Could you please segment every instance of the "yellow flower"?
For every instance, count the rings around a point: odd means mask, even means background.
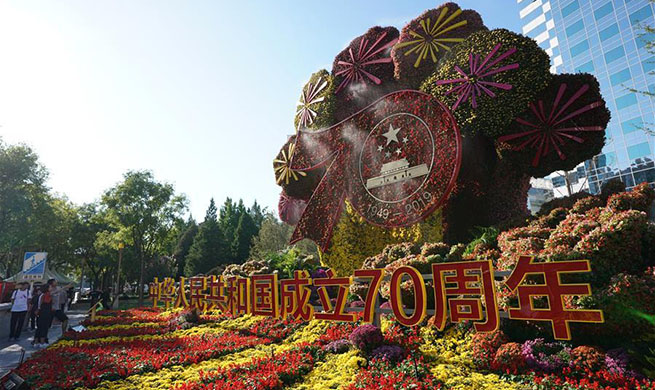
[[[340,389],[349,384],[357,373],[360,367],[366,363],[366,359],[360,356],[356,350],[352,350],[346,353],[334,355],[328,354],[326,360],[322,362],[317,362],[313,370],[304,377],[303,381],[289,388],[292,390],[311,390],[334,389]]]

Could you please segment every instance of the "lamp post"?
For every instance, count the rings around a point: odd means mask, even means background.
[[[118,264],[116,281],[115,290],[115,298],[113,302],[113,309],[117,309],[119,304],[119,288],[120,284],[119,283],[121,267],[122,259],[122,253],[124,246],[122,242],[118,244],[119,255],[118,260]]]

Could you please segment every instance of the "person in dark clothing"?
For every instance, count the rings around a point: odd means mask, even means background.
[[[112,304],[110,289],[105,289],[102,294],[102,304],[104,309],[111,309],[111,302]]]
[[[41,294],[40,285],[34,285],[32,292],[31,305],[29,312],[29,325],[31,330],[33,331],[36,329],[37,321],[37,317],[36,313],[38,306],[39,298]]]
[[[67,302],[66,306],[68,310],[71,310],[71,306],[74,299],[74,289],[75,288],[71,287],[66,290],[67,295]]]
[[[37,323],[37,330],[33,344],[36,346],[41,346],[49,344],[48,337],[48,331],[50,326],[52,313],[52,300],[51,290],[55,288],[47,284],[42,287],[42,293],[39,299],[37,311],[38,318]]]
[[[9,339],[18,340],[20,336],[26,315],[29,309],[31,294],[29,290],[29,285],[24,282],[18,284],[19,288],[12,293],[11,301],[12,303],[11,311],[10,330]]]
[[[91,306],[93,306],[97,303],[100,298],[102,294],[102,292],[101,292],[96,289],[97,290],[93,290],[90,294],[91,300]]]

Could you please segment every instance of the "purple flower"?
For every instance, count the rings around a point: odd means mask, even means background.
[[[391,305],[389,301],[382,303],[380,306],[381,309],[392,309]]]
[[[629,356],[625,350],[621,348],[616,348],[606,352],[605,363],[607,370],[613,373],[618,375],[622,375],[626,372],[628,365],[629,360]]]
[[[328,276],[326,270],[322,269],[318,268],[320,269],[317,269],[311,273],[311,277],[312,279],[323,278],[327,278]]]
[[[451,93],[459,97],[452,107],[453,112],[463,102],[470,99],[474,110],[477,106],[476,96],[481,96],[485,94],[494,99],[496,95],[490,88],[496,88],[504,90],[508,90],[512,89],[512,85],[504,83],[498,83],[489,78],[495,74],[511,70],[519,68],[518,62],[495,68],[495,66],[516,52],[517,48],[512,48],[492,60],[501,47],[500,42],[492,50],[483,60],[479,55],[472,53],[469,54],[469,68],[468,72],[456,65],[454,67],[461,77],[456,79],[437,81],[436,85],[455,84],[459,84],[446,92],[446,96]]]
[[[331,342],[323,347],[323,351],[330,353],[338,354],[346,352],[349,348],[350,348],[351,344],[348,340],[344,339],[339,339],[341,340],[336,340]]]
[[[385,360],[389,362],[396,362],[401,360],[405,355],[405,350],[401,347],[397,345],[384,345],[373,349],[369,356],[374,359]]]
[[[352,332],[349,338],[352,344],[359,349],[366,352],[371,351],[383,343],[383,336],[381,330],[377,327],[371,324],[366,324],[361,326],[360,326]]]
[[[350,303],[349,307],[354,308],[361,308],[365,307],[365,302],[361,300],[357,300]]]
[[[543,338],[539,338],[526,341],[522,346],[521,352],[528,366],[546,372],[554,372],[564,367],[569,365],[571,348],[567,344],[559,342],[554,342],[546,343]]]

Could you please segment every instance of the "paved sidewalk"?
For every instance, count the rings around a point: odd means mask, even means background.
[[[20,340],[16,341],[8,341],[4,339],[0,341],[0,376],[8,371],[17,367],[20,361],[23,350],[25,353],[23,360],[24,362],[33,353],[44,348],[36,348],[31,345],[35,332],[28,330],[22,330]],[[71,310],[66,313],[69,318],[69,327],[75,326],[86,318],[86,310]],[[52,343],[60,338],[62,334],[61,329],[61,324],[57,321],[55,321],[49,331],[48,338]]]

